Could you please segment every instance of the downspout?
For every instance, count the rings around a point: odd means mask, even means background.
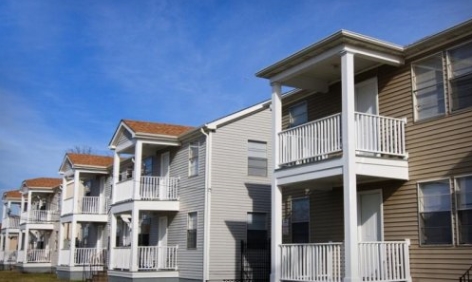
[[[212,147],[212,134],[216,128],[210,128],[207,126],[201,128],[201,132],[206,136],[206,147],[205,170],[205,197],[204,220],[204,242],[203,265],[203,280],[204,282],[209,280],[210,249],[210,244],[211,210],[211,175]],[[208,132],[207,134],[206,129]]]

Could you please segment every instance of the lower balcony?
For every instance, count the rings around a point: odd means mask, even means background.
[[[29,210],[31,211],[23,212],[21,216],[20,223],[45,224],[49,224],[53,222],[57,222],[59,219],[59,211],[53,210]]]
[[[32,250],[27,250],[26,255],[26,263],[50,263],[51,261],[51,250],[49,249],[30,249]]]
[[[93,248],[76,248],[74,252],[74,260],[72,265],[70,265],[70,258],[71,250],[61,250],[59,258],[60,258],[59,265],[70,266],[89,266],[87,265],[102,266],[107,264],[108,253],[107,249]]]
[[[138,246],[138,260],[135,266],[138,271],[174,271],[178,269],[177,260],[178,246]],[[131,252],[131,247],[116,247],[114,250],[114,255],[110,262],[110,270],[129,271],[132,269]]]
[[[280,246],[281,254],[280,274],[281,280],[288,281],[308,281],[315,282],[328,281],[339,282],[343,281],[344,273],[343,243],[322,243],[318,244],[284,244]],[[359,243],[359,274],[361,281],[395,282],[404,281],[411,281],[409,255],[409,241],[390,242],[363,242]]]
[[[17,259],[17,251],[15,250],[11,251],[1,251],[0,254],[0,262],[1,260],[4,264],[11,263],[16,263]]]

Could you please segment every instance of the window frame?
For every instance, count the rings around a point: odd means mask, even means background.
[[[457,175],[453,177],[454,191],[455,211],[454,210],[455,222],[454,220],[455,225],[455,229],[456,235],[455,237],[457,240],[456,244],[459,246],[472,246],[472,242],[470,243],[461,243],[461,236],[459,220],[459,195],[460,197],[458,181],[456,180],[463,178],[467,178],[471,177],[472,179],[472,174],[460,174],[462,175]],[[466,210],[472,210],[472,206],[471,208]]]
[[[447,94],[449,102],[449,106],[448,109],[451,114],[454,113],[460,112],[472,109],[472,105],[471,105],[461,108],[454,110],[453,107],[453,100],[452,96],[453,94],[451,82],[455,77],[453,76],[452,65],[449,54],[449,52],[453,51],[465,46],[465,45],[472,44],[472,41],[467,41],[462,43],[446,49],[443,51],[443,55],[445,58],[445,63],[446,73],[444,77],[445,81],[445,85],[447,85]],[[459,77],[464,77],[468,75],[472,75],[472,64],[471,66],[471,71],[468,73],[464,75],[460,75]],[[472,95],[472,89],[471,91],[471,97]],[[472,62],[472,57],[471,60]]]
[[[195,250],[197,249],[198,227],[198,212],[194,211],[195,212],[188,212],[187,215],[187,233],[186,231],[187,238],[186,243],[188,251],[189,250]],[[195,226],[192,228],[190,228],[191,218],[193,214],[195,217]],[[189,235],[191,231],[194,231],[194,237],[192,243],[192,245],[188,244],[190,243],[190,237]]]
[[[436,178],[418,181],[416,185],[417,189],[417,209],[418,231],[418,238],[419,246],[424,247],[432,247],[451,246],[455,246],[455,227],[453,206],[452,197],[453,196],[451,186],[451,179],[448,177],[444,178]],[[450,208],[449,212],[450,216],[450,221],[451,243],[443,244],[425,244],[423,241],[421,218],[422,213],[420,205],[420,199],[422,198],[421,194],[421,190],[420,185],[425,184],[436,182],[440,182],[442,181],[447,181]]]
[[[293,233],[294,228],[293,225],[294,223],[307,223],[308,225],[307,242],[305,243],[309,243],[311,236],[310,228],[311,220],[311,211],[310,198],[308,197],[296,197],[291,199],[291,205],[290,224],[290,236],[292,243],[296,243],[294,242]],[[308,217],[307,221],[297,221],[295,222],[293,219],[293,203],[294,201],[298,201],[301,200],[306,200],[308,203]]]
[[[300,102],[298,102],[294,104],[288,108],[289,120],[289,126],[287,127],[291,128],[296,127],[308,122],[308,104],[306,100]],[[305,121],[300,123],[295,124],[294,122],[294,118],[292,114],[292,112],[295,108],[303,106],[304,107],[304,111]]]
[[[151,176],[153,175],[154,165],[154,160],[153,156],[149,156],[142,159],[142,176]],[[150,167],[150,171],[149,169]]]
[[[191,177],[198,176],[199,174],[199,166],[200,158],[199,160],[200,148],[200,142],[196,141],[198,142],[190,142],[188,146],[188,176]],[[196,154],[193,153],[193,149],[196,149]]]
[[[246,217],[246,238],[247,248],[250,249],[262,249],[266,247],[266,245],[268,238],[268,233],[269,235],[268,228],[268,217],[267,212],[249,211],[251,212],[247,212]],[[264,229],[249,229],[250,225],[249,218],[250,215],[262,215],[264,218]],[[264,244],[257,244],[257,239],[256,242],[249,241],[249,232],[251,231],[264,231],[265,233],[265,238],[260,242]]]
[[[448,91],[447,82],[445,76],[448,70],[445,70],[445,66],[444,51],[440,51],[430,55],[414,61],[410,65],[410,70],[412,86],[413,109],[414,117],[414,122],[420,122],[446,116],[448,111]],[[430,59],[435,56],[440,56],[441,58],[442,75],[443,93],[444,112],[425,118],[419,118],[418,107],[418,101],[416,93],[418,89],[416,88],[417,84],[416,79],[417,75],[415,74],[414,67],[420,62]],[[425,88],[420,88],[423,89]],[[439,106],[439,101],[438,104]]]
[[[267,145],[268,143],[266,141],[252,140],[251,139],[247,141],[247,176],[256,177],[262,177],[267,178],[268,176],[268,154]],[[264,155],[265,153],[265,158],[253,157],[250,156],[250,145],[251,143],[263,144],[265,145],[265,149]],[[252,166],[250,166],[250,160],[263,161],[265,161],[265,170],[264,170],[265,174],[263,175],[255,174],[251,174],[251,168],[255,168]],[[257,169],[261,169],[261,172],[264,167],[256,167]]]

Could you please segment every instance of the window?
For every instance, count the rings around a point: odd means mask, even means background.
[[[458,236],[459,244],[472,244],[472,176],[456,178],[456,192],[457,214]]]
[[[463,109],[472,106],[472,42],[468,43],[447,51],[449,81],[451,96],[451,110],[453,111]]]
[[[268,165],[267,158],[267,142],[254,141],[248,140],[248,176],[258,176],[267,177],[267,170]]]
[[[414,64],[413,65],[414,94],[416,99],[416,116],[417,120],[424,119],[444,114],[445,112],[444,88],[443,77],[443,71],[442,56],[441,54],[437,54]]]
[[[189,176],[194,176],[198,175],[199,159],[199,144],[197,143],[190,143],[189,148]]]
[[[294,127],[302,124],[307,122],[308,118],[307,113],[307,103],[305,102],[301,102],[289,108],[289,125],[290,127]]]
[[[298,199],[293,199],[292,202],[292,243],[309,243],[309,212],[310,214],[309,199],[307,198],[302,198]]]
[[[142,175],[145,176],[151,176],[153,171],[153,159],[152,157],[148,157],[144,159],[143,162],[142,167],[143,165]]]
[[[446,114],[446,98],[449,105],[448,110],[452,112],[470,107],[472,107],[472,41],[462,45],[434,55],[419,61],[412,64],[412,68],[413,90],[416,106],[415,116],[416,120],[420,120],[442,115]],[[443,67],[447,62],[447,68]]]
[[[249,212],[247,215],[247,247],[250,249],[262,249],[266,247],[267,239],[267,215],[264,213],[259,213]]]
[[[451,208],[451,200],[450,195],[449,180],[442,180],[438,181],[434,181],[419,184],[419,214],[420,236],[420,241],[422,245],[452,244]]]
[[[197,217],[197,212],[191,212],[193,213],[188,213],[187,232],[187,248],[190,249],[196,249],[197,245],[197,222],[198,224]]]

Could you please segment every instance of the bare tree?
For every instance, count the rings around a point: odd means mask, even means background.
[[[76,145],[72,148],[70,148],[65,152],[69,153],[86,154],[93,154],[93,150],[92,147],[84,145],[81,146],[77,145]]]

